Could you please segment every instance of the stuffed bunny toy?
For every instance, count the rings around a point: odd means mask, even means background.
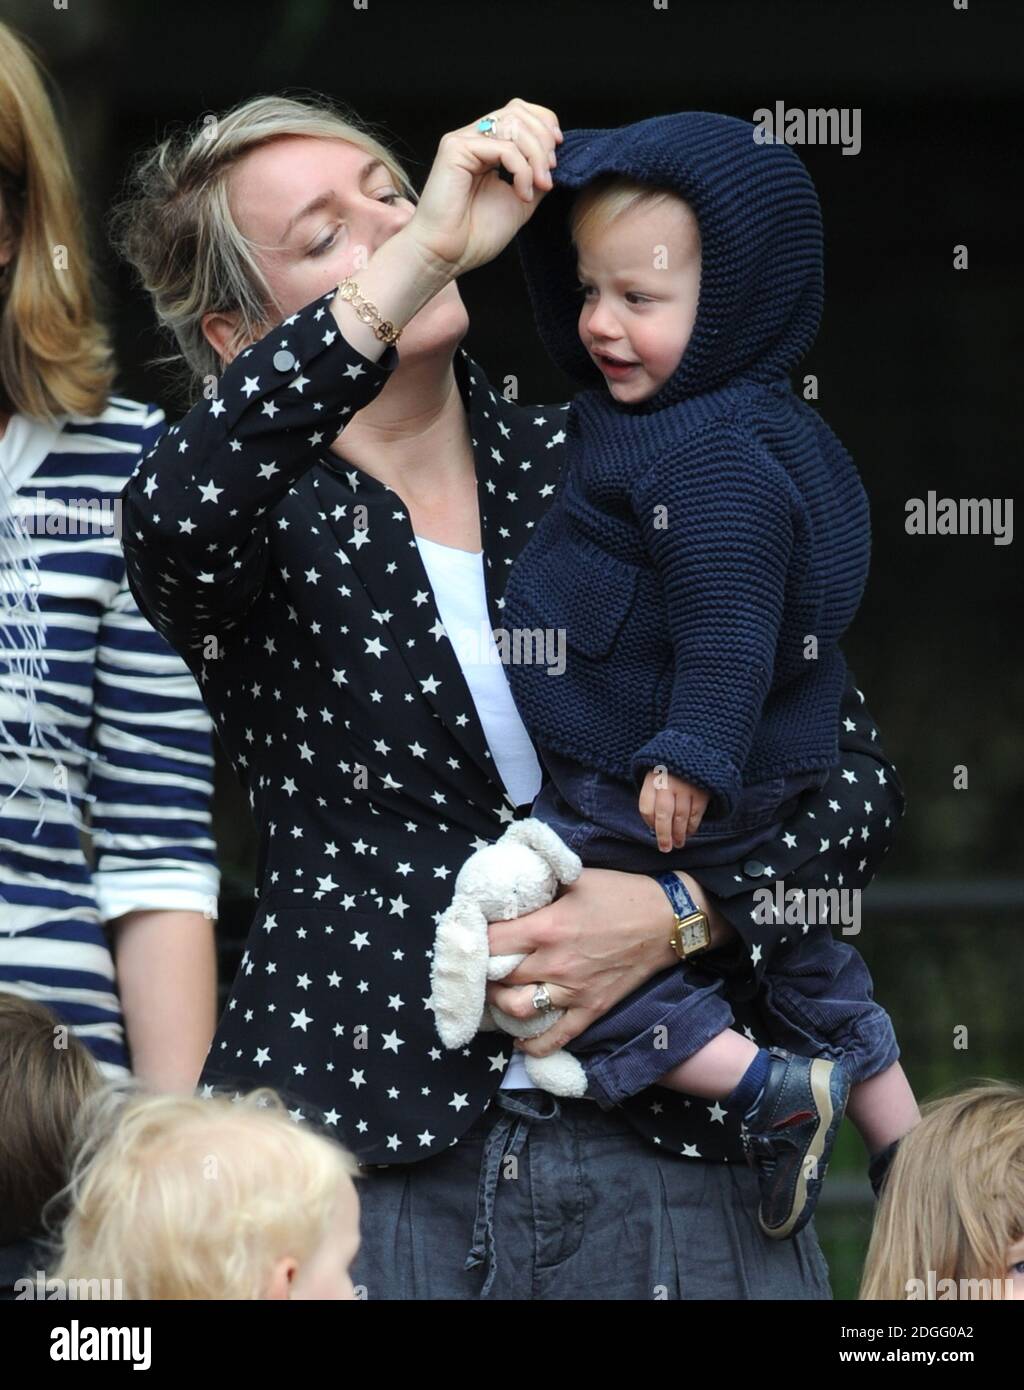
[[[433,952],[431,998],[438,1033],[447,1048],[463,1047],[477,1032],[499,1029],[518,1037],[534,1037],[550,1028],[566,1010],[550,1008],[523,1022],[486,1003],[486,981],[503,979],[526,958],[523,954],[490,956],[487,926],[490,921],[513,919],[551,903],[559,884],[573,883],[582,871],[582,861],[547,824],[532,817],[513,822],[498,841],[477,851],[464,863],[455,880],[453,901],[439,919]],[[587,1089],[586,1075],[578,1059],[563,1048],[543,1058],[525,1057],[526,1070],[536,1086],[559,1095],[582,1097]]]

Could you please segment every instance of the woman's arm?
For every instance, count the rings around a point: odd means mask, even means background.
[[[270,514],[286,492],[343,430],[347,422],[380,392],[399,359],[395,347],[385,345],[333,287],[238,354],[218,379],[214,398],[198,401],[179,424],[171,428],[141,462],[123,492],[123,540],[131,585],[143,613],[179,650],[204,648],[222,627],[234,625],[260,591],[266,571]],[[505,110],[517,122],[515,139],[494,139],[466,130],[445,135],[412,219],[385,241],[356,275],[361,294],[400,329],[449,281],[494,257],[528,219],[551,184],[548,167],[556,139],[557,119],[545,108],[513,100]],[[514,176],[514,187],[489,176],[503,166]]]
[[[285,493],[341,431],[346,421],[379,393],[398,360],[393,346],[381,362],[372,362],[341,337],[330,311],[336,287],[238,356],[221,377],[215,399],[199,401],[144,457],[122,493],[124,520],[122,538],[131,590],[151,624],[180,650],[202,646],[212,635],[241,616],[260,590],[266,570],[270,514]]]
[[[343,431],[347,423],[382,390],[399,360],[397,348],[384,344],[332,287],[236,356],[217,381],[215,398],[199,400],[141,461],[122,494],[124,513],[123,542],[131,587],[145,616],[180,650],[206,647],[212,635],[238,621],[259,592],[265,579],[272,512],[286,493]],[[380,247],[357,278],[362,292],[399,328],[453,276],[453,268],[426,253],[410,222]]]
[[[190,911],[139,910],[108,922],[133,1073],[154,1090],[191,1091],[198,1080],[216,1025],[216,962],[213,917]]]
[[[155,1087],[193,1087],[215,1023],[216,971],[213,927],[220,879],[210,821],[214,763],[211,719],[187,666],[142,616],[124,580],[103,614],[98,635],[90,741],[96,755],[89,772],[90,828],[94,857],[92,881],[101,920],[110,927],[129,1048],[138,1074]]]
[[[822,790],[805,794],[780,830],[777,853],[720,868],[699,870],[700,890],[688,874],[685,880],[702,908],[712,907],[713,954],[703,956],[704,964],[727,975],[729,998],[750,998],[774,952],[795,938],[801,927],[759,912],[758,890],[807,892],[813,888],[864,888],[891,846],[904,808],[904,795],[896,770],[883,752],[875,726],[851,675],[840,708],[840,759]],[[515,1017],[530,1018],[534,985],[546,982],[554,1005],[568,1009],[563,1019],[539,1038],[516,1043],[533,1056],[544,1056],[576,1037],[618,1001],[677,960],[667,940],[673,918],[662,888],[648,875],[588,869],[550,905],[513,921],[491,923],[489,933],[491,954],[527,953],[527,959],[502,981],[487,985],[487,1000]]]

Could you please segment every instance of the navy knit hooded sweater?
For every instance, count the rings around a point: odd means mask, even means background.
[[[582,388],[566,417],[566,460],[556,498],[508,577],[503,615],[508,629],[564,629],[566,668],[558,674],[539,661],[506,664],[514,699],[536,744],[641,786],[647,770],[658,765],[712,793],[705,820],[730,815],[743,786],[828,767],[837,761],[838,710],[847,668],[838,644],[860,603],[870,560],[868,502],[850,456],[816,412],[793,392],[787,379],[816,336],[823,300],[822,220],[811,178],[790,146],[756,143],[752,124],[712,113],[684,112],[620,128],[570,130],[558,150],[553,187],[517,238],[539,332],[550,355]],[[692,206],[703,247],[699,301],[692,337],[674,374],[647,401],[616,402],[577,334],[581,302],[567,217],[575,192],[598,175],[613,172],[674,190]]]

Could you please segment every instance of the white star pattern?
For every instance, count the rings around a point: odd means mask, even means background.
[[[224,371],[217,402],[202,401],[142,462],[130,488],[125,550],[156,625],[203,675],[202,691],[224,748],[244,788],[259,834],[263,881],[245,956],[202,1078],[282,1086],[297,1119],[325,1122],[366,1163],[404,1162],[448,1149],[487,1105],[511,1058],[512,1046],[485,1032],[459,1050],[440,1047],[430,1009],[430,952],[435,922],[450,900],[454,876],[474,849],[497,838],[513,814],[403,506],[392,490],[327,451],[347,420],[377,395],[391,370],[354,352],[336,331],[327,297],[291,316]],[[501,398],[460,348],[456,360],[479,475],[488,620],[500,629],[506,575],[555,497],[565,452],[565,407],[525,408]],[[758,857],[788,879],[805,864],[807,886],[841,870],[859,885],[888,842],[886,819],[900,816],[883,767],[862,751],[843,755],[843,779],[831,778],[814,805],[820,818],[843,809],[858,829],[849,847],[831,844],[801,812]],[[622,1108],[643,1134],[679,1157],[741,1159],[736,1118],[717,1101],[706,1106],[659,1088],[653,1117],[648,1090]],[[744,924],[749,966],[759,972],[783,930]],[[849,709],[842,730],[868,748],[872,727],[865,712]],[[872,775],[873,803],[849,803],[840,789]],[[756,1042],[760,1025],[737,1007],[737,1026]],[[201,655],[211,633],[224,648],[216,660]],[[272,362],[280,350],[293,356],[283,373]],[[742,881],[729,890],[749,895],[753,885]]]

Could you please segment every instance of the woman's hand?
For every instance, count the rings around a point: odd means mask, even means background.
[[[516,98],[491,114],[497,123],[495,135],[478,134],[475,123],[444,135],[415,212],[404,232],[414,239],[423,253],[450,269],[452,277],[490,261],[509,243],[553,184],[549,169],[556,163],[554,149],[563,137],[553,110]],[[502,166],[514,177],[510,185],[495,175]]]
[[[558,1022],[537,1038],[516,1043],[532,1056],[546,1056],[580,1034],[620,1000],[660,971],[679,963],[670,941],[673,913],[666,893],[649,875],[585,867],[579,878],[548,906],[510,921],[489,924],[490,954],[529,953],[520,966],[501,981],[487,984],[486,999],[511,1016],[525,1019],[534,1016],[532,997],[536,984],[546,983],[553,1007],[568,1010]],[[688,874],[681,877],[699,907],[708,914],[713,949],[736,940],[734,929],[712,910],[699,885]]]
[[[494,259],[532,214],[552,184],[549,168],[555,163],[554,147],[563,138],[552,111],[516,98],[495,114],[498,135],[477,134],[475,125],[443,136],[424,190],[411,217],[377,247],[357,281],[361,296],[399,331],[434,297],[461,273]],[[338,294],[331,302],[331,311],[346,341],[369,360],[378,361],[386,347],[375,328]],[[501,167],[513,175],[513,185],[496,176]]]

